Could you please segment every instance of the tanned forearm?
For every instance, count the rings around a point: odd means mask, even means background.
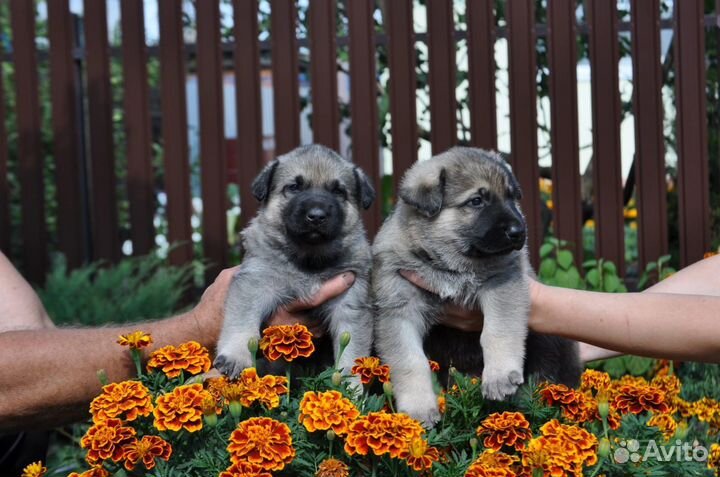
[[[0,366],[0,426],[0,432],[32,428],[46,428],[71,422],[87,416],[89,402],[100,392],[101,385],[96,373],[103,369],[111,383],[133,378],[137,374],[128,349],[117,344],[118,336],[138,329],[150,333],[153,338],[153,344],[143,350],[145,357],[155,349],[170,344],[176,345],[189,340],[195,340],[210,348],[214,347],[219,331],[217,320],[198,320],[193,311],[185,314],[159,321],[115,327],[73,329],[51,329],[28,331],[12,331],[0,334],[0,362],[7,364]]]

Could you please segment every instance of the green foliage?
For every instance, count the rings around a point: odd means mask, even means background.
[[[637,285],[640,290],[645,289],[661,281],[676,272],[674,268],[668,265],[671,259],[671,255],[664,255],[654,262],[649,262],[646,267]]]
[[[69,272],[62,257],[56,260],[47,278],[45,287],[38,292],[50,316],[56,324],[102,325],[108,323],[120,323],[165,317],[178,309],[184,294],[192,283],[194,264],[181,267],[173,267],[166,264],[164,260],[153,255],[131,258],[123,260],[113,267],[107,267],[102,263],[96,263]]]
[[[572,252],[567,249],[568,242],[550,236],[541,247],[540,252],[541,262],[538,271],[538,278],[544,283],[550,285],[568,288],[580,289],[584,288],[583,280],[576,266]]]
[[[598,291],[610,293],[627,292],[627,289],[618,274],[616,266],[610,261],[602,259],[594,259],[584,262],[583,266],[586,271],[585,280],[587,289],[591,291]]]

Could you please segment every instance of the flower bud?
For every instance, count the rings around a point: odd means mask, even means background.
[[[281,417],[286,418],[288,417],[288,413],[287,411],[283,411],[280,413]]]
[[[342,381],[342,374],[337,371],[333,373],[331,380],[332,380],[332,384],[337,387],[341,385]]]
[[[611,448],[609,440],[606,438],[602,438],[599,443],[598,451],[598,455],[601,457],[606,457],[610,454],[610,450]]]
[[[538,467],[538,468],[533,469],[532,476],[535,477],[544,477],[545,473],[543,468],[542,467]]]
[[[448,372],[450,376],[454,376],[456,375],[458,371],[457,370],[454,366],[450,366],[448,370]]]
[[[235,418],[239,418],[242,412],[242,406],[239,401],[231,401],[229,405],[229,410],[231,415]]]
[[[687,421],[683,420],[682,421],[678,423],[674,437],[682,441],[683,440],[687,437],[688,431],[688,426]]]
[[[109,381],[105,370],[103,369],[99,369],[96,374],[98,379],[103,386],[107,385]]]
[[[215,413],[211,414],[204,414],[203,419],[205,426],[210,427],[214,427],[217,425],[218,421],[217,415]]]
[[[607,393],[605,390],[600,390],[597,395],[598,407],[598,412],[601,418],[605,419],[609,414],[610,408],[609,410],[609,405]]]
[[[336,435],[336,433],[331,429],[327,431],[326,436],[327,437],[328,441],[332,441],[335,439]]]
[[[350,343],[351,339],[351,335],[348,331],[344,332],[340,335],[340,346],[344,348],[345,347]]]
[[[474,454],[477,450],[478,442],[478,439],[473,437],[469,440],[469,444]]]
[[[390,381],[386,381],[388,382],[383,383],[383,391],[386,396],[392,396],[393,394],[393,386],[391,382]]]
[[[258,339],[257,337],[251,337],[248,341],[247,345],[248,349],[252,355],[255,355],[257,352],[259,344]]]

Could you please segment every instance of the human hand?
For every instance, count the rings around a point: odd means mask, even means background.
[[[441,319],[441,323],[447,326],[466,332],[481,332],[483,328],[483,315],[481,311],[475,310],[469,310],[452,303],[445,303],[443,310],[443,315]],[[421,276],[417,272],[405,270],[400,270],[400,274],[406,279],[415,285],[431,293],[437,294]]]

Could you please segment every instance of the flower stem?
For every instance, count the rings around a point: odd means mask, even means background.
[[[291,382],[291,368],[292,364],[288,363],[286,371],[287,386],[286,403],[289,407],[290,402]]]
[[[141,354],[140,350],[135,348],[131,348],[131,356],[136,368],[137,376],[139,379],[142,375]]]

